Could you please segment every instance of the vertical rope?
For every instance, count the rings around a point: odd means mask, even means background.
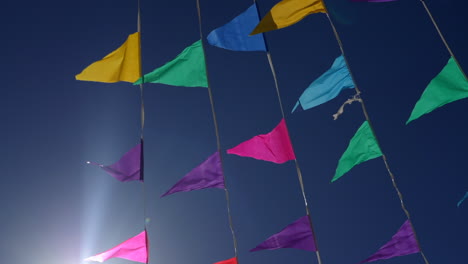
[[[313,225],[312,219],[308,205],[308,202],[306,196],[305,189],[303,181],[302,173],[297,159],[294,160],[299,183],[304,202],[306,213],[308,217],[313,237],[316,249],[316,255],[318,264],[322,264],[322,262],[318,247],[316,236]],[[268,46],[267,40],[265,34],[262,33],[264,38],[265,44],[267,50],[266,53],[272,75],[274,80],[275,88],[277,95],[278,102],[281,113],[286,125],[287,123],[283,105],[277,78],[276,70],[275,70],[272,58]],[[254,0],[253,1],[255,5],[256,3],[257,7],[258,16],[261,17],[259,13],[258,3]],[[289,137],[293,150],[294,152],[294,147],[292,142]]]
[[[424,8],[432,22],[438,33],[447,50],[458,66],[460,70],[463,74],[466,80],[468,81],[468,77],[467,76],[463,70],[460,64],[455,56],[447,42],[442,33],[431,13],[424,0],[420,0]]]
[[[375,139],[382,153],[382,158],[384,162],[385,166],[390,177],[394,188],[398,196],[400,201],[401,207],[410,222],[411,226],[417,242],[420,252],[420,253],[426,264],[430,264],[429,263],[423,252],[419,241],[414,227],[411,221],[411,218],[409,212],[406,207],[403,201],[403,197],[398,187],[394,176],[390,169],[386,156],[382,150],[381,145],[378,139],[371,121],[368,114],[365,104],[363,99],[361,97],[361,107],[366,120],[367,121]],[[327,18],[331,26],[340,49],[349,71],[354,84],[356,93],[359,94],[361,93],[356,82],[346,57],[341,39],[332,20],[329,15],[324,1],[322,0],[325,8]]]
[[[141,176],[143,180],[142,182],[143,204],[143,217],[144,229],[146,233],[146,245],[148,246],[147,221],[146,222],[147,216],[146,191],[144,176],[144,123],[145,119],[144,110],[144,100],[143,87],[144,79],[140,85],[139,84],[140,90],[140,103],[141,101],[140,110],[140,120],[141,124],[140,137],[141,150],[140,157],[141,161],[140,166],[140,170]],[[140,0],[137,0],[138,11],[137,18],[137,30],[140,34],[140,39],[139,43],[140,45],[139,50],[140,66],[139,64],[140,70],[140,77],[143,78],[142,69],[141,41],[141,9]],[[147,257],[146,264],[150,263],[149,262],[150,251],[147,246]]]
[[[197,9],[199,26],[199,30],[205,62],[205,66],[207,78],[208,87],[208,93],[210,102],[216,137],[217,145],[217,149],[219,153],[221,161],[221,167],[225,184],[225,193],[227,208],[228,219],[233,241],[233,245],[234,249],[235,257],[238,258],[238,250],[237,241],[233,225],[232,217],[231,213],[230,204],[229,192],[226,183],[226,178],[224,172],[223,161],[221,153],[221,147],[219,129],[214,103],[208,70],[204,41],[204,38],[202,28],[202,21],[200,4],[199,0],[196,0]]]

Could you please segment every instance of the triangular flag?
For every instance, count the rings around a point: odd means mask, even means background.
[[[260,22],[250,34],[253,35],[282,28],[287,27],[294,24],[298,22],[308,15],[315,13],[326,12],[322,0],[283,0],[275,5],[270,11]]]
[[[120,258],[129,260],[143,263],[147,263],[148,256],[147,245],[147,235],[145,230],[139,234],[116,246],[106,251],[96,255],[86,258],[85,261],[93,261],[102,262],[111,258]]]
[[[451,102],[468,97],[468,83],[454,59],[451,57],[447,64],[437,76],[431,81],[416,104],[406,124],[420,117],[425,114],[429,113],[435,109]]]
[[[468,197],[468,191],[463,198],[457,203],[457,207],[461,207],[460,206]]]
[[[122,81],[134,83],[139,78],[141,77],[140,44],[140,33],[137,32],[130,35],[123,45],[106,56],[101,60],[95,62],[83,70],[80,74],[76,75],[76,80],[112,83]]]
[[[269,133],[256,136],[240,144],[233,148],[227,150],[227,154],[234,154],[245,157],[250,157],[261,160],[270,161],[276,163],[283,163],[290,160],[294,160],[295,156],[289,136],[285,121],[283,118],[280,123]]]
[[[404,224],[400,228],[396,234],[392,238],[392,239],[383,246],[375,253],[371,256],[365,260],[361,261],[360,263],[372,262],[378,260],[387,259],[399,256],[403,256],[420,252],[420,250],[410,222],[409,220],[406,220]]]
[[[193,87],[208,87],[205,60],[203,48],[201,40],[199,40],[183,50],[175,59],[156,69],[150,73],[146,74],[136,82],[133,84],[150,83],[158,83],[176,86]]]
[[[285,227],[285,228],[278,233],[271,236],[266,240],[249,251],[251,252],[263,250],[272,250],[282,248],[294,248],[309,251],[315,252],[317,250],[315,244],[311,227],[308,216],[304,216],[299,219]]]
[[[332,183],[342,176],[352,168],[356,165],[369,160],[382,156],[382,153],[379,146],[367,121],[365,121],[360,127],[355,134],[351,140],[346,150],[340,159],[337,167],[335,175],[332,180]]]
[[[336,97],[344,89],[351,89],[355,87],[344,59],[343,55],[340,55],[334,62],[330,69],[309,85],[300,97],[292,111],[293,113],[300,104],[303,110],[306,110],[324,103]]]
[[[221,161],[219,152],[215,152],[214,154],[187,174],[180,180],[169,190],[160,197],[162,197],[178,192],[183,192],[208,188],[216,188],[223,189],[225,188],[224,181],[224,177],[222,172]]]
[[[237,257],[232,258],[227,260],[224,260],[219,262],[213,263],[216,264],[238,264]]]
[[[93,162],[88,161],[87,163],[96,165],[100,167],[113,177],[120,181],[125,182],[138,180],[143,181],[142,162],[143,151],[142,142],[136,146],[123,155],[120,160],[113,164],[108,166]]]
[[[235,51],[267,51],[263,34],[252,36],[248,36],[249,34],[259,22],[259,17],[256,2],[252,6],[225,25],[214,30],[207,36],[208,43],[217,47]]]

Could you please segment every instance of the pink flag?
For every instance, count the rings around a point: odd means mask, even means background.
[[[85,261],[93,261],[102,262],[111,258],[120,258],[129,260],[143,263],[147,263],[148,256],[147,247],[147,239],[146,230],[139,234],[116,246],[106,251],[96,255],[86,258]]]
[[[238,264],[237,259],[237,257],[236,257],[226,260],[214,263],[215,264]]]
[[[394,236],[392,236],[392,239],[380,248],[378,251],[368,258],[360,262],[361,263],[370,262],[383,259],[387,259],[399,256],[403,256],[420,252],[420,250],[410,222],[409,220],[406,220],[404,224],[400,228]]]
[[[294,160],[295,156],[289,136],[285,121],[283,118],[281,121],[270,133],[256,136],[251,139],[244,142],[233,148],[227,150],[227,154],[234,154],[246,157],[250,157],[261,160],[270,161],[276,163],[283,163],[290,160]]]

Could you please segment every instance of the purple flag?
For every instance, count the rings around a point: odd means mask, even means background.
[[[108,166],[93,162],[88,161],[87,163],[96,165],[100,167],[109,174],[114,177],[121,182],[125,182],[138,180],[143,181],[142,160],[143,162],[142,155],[143,151],[142,142],[136,146],[123,155],[120,160],[113,164]]]
[[[224,177],[222,172],[220,155],[219,152],[215,152],[214,154],[187,174],[180,180],[169,190],[160,197],[162,197],[178,192],[183,192],[208,188],[216,188],[223,189],[225,188],[224,181]]]
[[[317,250],[315,244],[308,216],[307,215],[300,218],[287,226],[282,230],[278,233],[271,236],[266,240],[249,251],[251,252],[263,250],[272,250],[282,248],[294,248],[309,251],[315,252]]]
[[[420,250],[410,222],[409,220],[406,220],[404,224],[400,228],[396,234],[392,238],[392,239],[383,246],[375,253],[371,256],[365,260],[361,261],[360,263],[372,262],[378,260],[385,259],[412,254],[420,252]]]

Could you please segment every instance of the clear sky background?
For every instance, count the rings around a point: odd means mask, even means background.
[[[128,83],[108,84],[76,81],[74,76],[87,66],[120,46],[136,28],[137,0],[29,1],[4,1],[0,10],[2,30],[0,74],[2,81],[0,166],[3,174],[0,190],[0,259],[2,263],[81,264],[83,258],[103,251],[141,232],[143,228],[143,190],[140,182],[121,183],[97,168],[84,163],[88,160],[110,165],[139,142],[139,89]],[[413,107],[428,83],[446,64],[449,56],[419,1],[409,0],[378,4],[352,3],[346,0],[327,0],[328,7],[342,39],[352,72],[360,89],[383,150],[395,175],[425,253],[431,263],[466,263],[468,204],[456,205],[468,189],[467,163],[468,135],[466,99],[451,103],[405,126]],[[184,175],[217,149],[207,90],[203,88],[174,87],[149,83],[145,88],[146,119],[145,138],[145,186],[151,264],[208,264],[232,257],[234,253],[228,223],[224,193],[217,188],[159,197]],[[240,264],[318,263],[313,253],[292,249],[248,253],[249,249],[305,214],[294,163],[277,164],[225,154],[225,150],[256,135],[269,132],[282,118],[265,52],[234,52],[206,46],[209,75],[219,121],[225,172],[230,193],[234,225],[238,238]],[[335,183],[330,183],[339,159],[364,117],[358,104],[349,105],[339,120],[333,121],[332,115],[355,91],[346,89],[334,100],[312,109],[287,116],[289,130],[302,171],[323,264],[355,264],[371,255],[392,237],[406,219],[382,160],[378,158],[357,166]],[[323,14],[315,14],[290,27],[266,34],[276,70],[286,112],[290,111],[305,88],[328,68],[340,52],[328,21]],[[165,1],[142,1],[142,38],[143,72],[147,73],[167,62],[199,38],[195,0]],[[462,67],[468,71],[467,2],[458,0],[426,0]],[[204,35],[227,22],[251,5],[252,1],[206,1],[201,2]],[[391,264],[424,263],[419,253],[379,262]],[[263,16],[278,1],[260,0],[260,12]],[[130,262],[113,258],[108,263],[121,264]]]

